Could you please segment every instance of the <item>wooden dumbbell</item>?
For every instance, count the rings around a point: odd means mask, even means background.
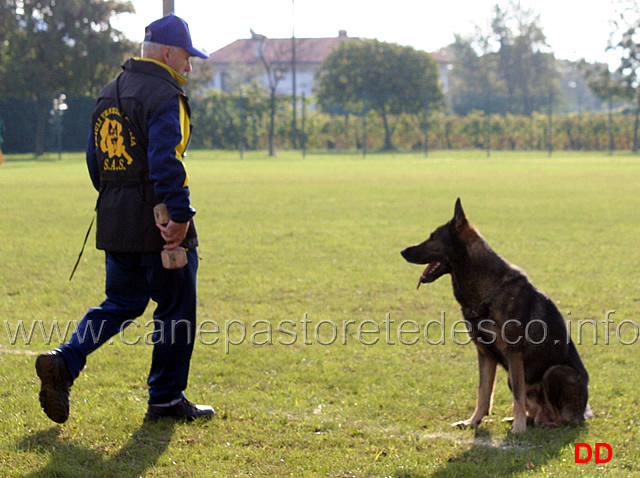
[[[187,263],[187,256],[185,248],[181,247],[178,247],[172,250],[164,250],[161,252],[161,256],[163,267],[170,270],[183,268]],[[158,203],[153,210],[156,224],[167,225],[171,219],[167,206],[163,203]]]

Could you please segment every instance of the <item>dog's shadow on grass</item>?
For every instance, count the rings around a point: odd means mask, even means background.
[[[557,458],[574,461],[573,450],[566,445],[575,443],[584,430],[585,424],[555,428],[529,428],[525,433],[516,435],[509,433],[507,437],[501,440],[495,440],[489,431],[481,427],[475,430],[475,435],[470,441],[471,447],[453,456],[430,476],[434,478],[449,478],[458,476],[491,477],[499,476],[504,477],[520,474],[527,471],[534,471],[539,467]]]
[[[113,455],[105,459],[105,450],[99,446],[88,447],[79,440],[64,440],[60,437],[62,429],[56,426],[27,436],[18,444],[22,450],[32,450],[49,455],[49,463],[43,468],[25,475],[28,478],[42,478],[56,476],[139,476],[144,475],[145,471],[154,465],[162,454],[166,451],[173,435],[176,422],[169,420],[164,420],[156,423],[143,423],[131,436],[128,442]]]

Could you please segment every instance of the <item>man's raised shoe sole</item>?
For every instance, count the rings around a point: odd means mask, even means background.
[[[63,356],[58,352],[54,351],[39,355],[36,361],[36,372],[41,381],[41,386],[39,397],[41,405],[46,415],[55,422],[59,423],[63,423],[68,419],[69,413],[69,398],[72,379],[69,373]]]

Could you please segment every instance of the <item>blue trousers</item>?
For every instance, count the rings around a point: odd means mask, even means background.
[[[152,363],[148,379],[150,404],[164,404],[181,397],[187,385],[190,361],[196,335],[196,280],[198,265],[197,250],[187,250],[188,263],[183,269],[169,270],[163,268],[160,254],[106,252],[106,299],[100,306],[89,310],[83,318],[69,341],[58,349],[63,355],[74,380],[85,366],[87,356],[117,334],[124,338],[126,343],[134,343],[135,336],[121,334],[124,329],[144,313],[150,299],[157,303],[153,316],[155,328],[151,340],[145,340],[153,344]],[[144,342],[142,331],[139,335],[140,342]],[[138,323],[140,328],[146,324]]]

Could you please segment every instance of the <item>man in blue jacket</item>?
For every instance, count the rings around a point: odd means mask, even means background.
[[[193,219],[195,212],[190,203],[189,178],[183,162],[191,131],[188,99],[183,89],[186,74],[191,70],[190,57],[195,56],[206,59],[207,55],[193,47],[188,26],[180,17],[170,14],[152,23],[146,28],[141,58],[127,60],[120,75],[101,90],[94,107],[87,151],[87,163],[92,183],[98,191],[96,245],[106,253],[106,299],[101,305],[88,311],[69,341],[53,351],[39,356],[36,362],[36,371],[41,380],[40,401],[44,411],[54,422],[63,423],[68,419],[70,387],[85,365],[87,356],[142,315],[149,301],[155,301],[152,365],[148,378],[149,398],[145,421],[153,421],[163,417],[172,417],[190,420],[214,416],[214,408],[193,404],[185,397],[190,361],[195,339],[196,311],[197,235]],[[180,246],[186,249],[187,264],[179,269],[170,270],[163,267],[160,254],[163,249],[171,251]],[[165,203],[172,219],[165,225],[156,225],[152,208],[159,203]]]

